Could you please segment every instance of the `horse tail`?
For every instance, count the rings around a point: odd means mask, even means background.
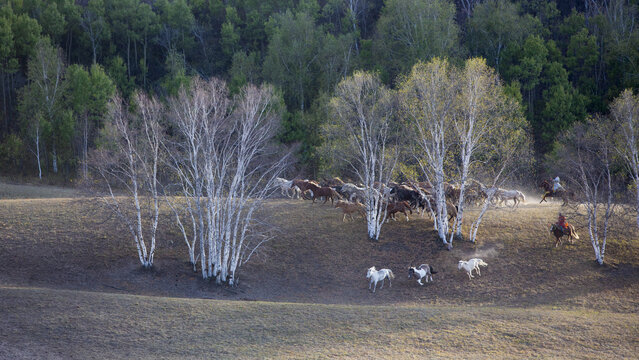
[[[576,232],[574,228],[575,227],[571,225],[570,228],[572,235],[575,239],[579,239],[579,235]]]
[[[390,279],[394,279],[395,277],[392,271],[392,270],[389,269],[388,271],[389,277]]]
[[[438,272],[434,270],[432,266],[429,265],[431,274],[435,274]]]

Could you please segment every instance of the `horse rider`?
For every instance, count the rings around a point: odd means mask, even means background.
[[[561,213],[559,213],[558,220],[556,224],[564,233],[569,233],[569,225],[566,220],[566,217]]]
[[[560,183],[560,179],[558,175],[557,177],[553,179],[553,189],[552,187],[553,193],[556,193],[558,191],[566,191]]]

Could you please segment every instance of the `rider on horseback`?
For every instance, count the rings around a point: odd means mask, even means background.
[[[568,230],[569,232],[569,225],[566,220],[566,218],[563,214],[559,213],[558,220],[556,224],[565,234]]]
[[[552,187],[553,193],[555,193],[559,191],[566,191],[560,183],[560,179],[558,176],[554,179],[553,180],[553,189]]]

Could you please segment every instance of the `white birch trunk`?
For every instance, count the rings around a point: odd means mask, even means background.
[[[195,218],[191,209],[190,200],[186,195],[183,200],[187,202],[187,204],[183,206],[186,207],[186,215],[190,218],[191,222],[191,230],[193,233],[191,240],[187,233],[185,225],[180,216],[180,212],[177,207],[178,205],[174,204],[170,196],[166,196],[165,199],[167,203],[173,212],[176,220],[176,223],[182,234],[184,240],[187,246],[190,264],[193,266],[193,271],[196,272],[197,270],[196,264],[195,247],[196,242],[197,244],[198,233],[198,229]]]
[[[205,82],[199,79],[194,79],[189,89],[181,89],[177,98],[171,99],[170,105],[176,126],[186,144],[177,142],[176,146],[182,154],[174,156],[172,167],[179,173],[183,183],[191,184],[194,210],[193,217],[197,227],[202,275],[204,279],[215,278],[215,283],[235,286],[238,268],[246,261],[265,240],[256,243],[251,240],[259,234],[253,230],[253,214],[273,186],[275,178],[281,174],[288,159],[288,154],[274,164],[260,159],[271,139],[279,122],[276,114],[272,111],[274,98],[272,89],[268,87],[257,88],[253,86],[244,87],[235,104],[229,100],[225,82],[215,79]],[[183,162],[188,170],[181,172]],[[180,161],[183,157],[189,160]]]
[[[54,141],[52,149],[52,162],[53,172],[57,174],[58,170],[57,161],[57,154],[56,150],[55,141]]]
[[[381,191],[381,185],[375,186],[376,181],[380,184],[386,184],[389,180],[396,163],[397,153],[396,148],[391,148],[391,126],[390,122],[395,112],[392,94],[379,80],[375,75],[361,72],[356,72],[353,76],[342,80],[336,89],[336,94],[331,101],[331,107],[335,114],[334,121],[334,128],[346,133],[348,146],[344,148],[343,158],[357,175],[366,188],[364,201],[366,208],[367,234],[369,239],[377,241],[386,217],[386,207],[385,198]]]
[[[36,128],[36,137],[35,141],[36,149],[36,154],[38,169],[38,176],[41,181],[42,177],[41,163],[40,156],[40,139],[39,124]],[[639,201],[639,196],[638,199]]]
[[[126,110],[127,105],[119,97],[115,97],[111,104],[110,114],[115,131],[114,141],[117,149],[113,155],[106,149],[97,153],[103,156],[97,160],[96,168],[108,186],[110,197],[108,204],[128,227],[134,240],[140,263],[145,268],[151,268],[153,264],[156,242],[156,234],[159,221],[158,167],[161,138],[163,131],[158,123],[160,107],[159,103],[155,98],[151,100],[140,94],[136,99],[138,107],[141,112],[141,128],[132,129],[129,125],[129,116]],[[116,181],[131,194],[120,199],[114,196],[110,182]],[[146,199],[149,203],[148,211],[151,216],[151,225],[145,229],[144,217],[141,212],[148,210],[141,206],[141,201]],[[145,234],[148,234],[150,243],[148,248],[145,239]],[[119,202],[129,202],[128,206],[121,206]]]
[[[478,216],[472,224],[469,232],[470,236],[470,242],[476,243],[477,232],[480,225],[482,221],[483,217],[489,208],[497,188],[493,188],[487,189],[486,192],[487,197],[486,198]]]
[[[635,178],[636,196],[636,204],[637,214],[636,221],[638,229],[639,227],[639,177],[637,177]]]
[[[437,227],[438,235],[445,245],[449,245],[446,239],[448,232],[448,219],[446,203],[444,184],[444,176],[443,172],[438,171],[435,175],[435,182],[436,208],[437,210],[436,215]],[[443,160],[441,166],[443,169]]]
[[[617,146],[617,150],[624,160],[629,171],[632,175],[636,189],[636,196],[637,226],[639,229],[639,132],[639,95],[634,95],[632,89],[625,89],[613,102],[610,106],[611,114],[615,122],[621,129],[622,139]]]
[[[88,158],[88,124],[87,115],[86,113],[84,117],[83,138],[83,147],[82,172],[83,180],[88,180],[88,162],[87,164]]]

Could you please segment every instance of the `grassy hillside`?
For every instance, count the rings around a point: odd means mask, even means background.
[[[140,270],[132,239],[93,198],[0,199],[0,358],[172,358],[337,357],[367,358],[414,357],[590,357],[637,358],[639,331],[639,239],[636,233],[611,236],[606,257],[613,266],[597,267],[584,229],[578,227],[582,240],[556,248],[547,228],[560,209],[559,204],[527,204],[516,210],[498,209],[488,214],[477,245],[458,240],[453,251],[446,251],[433,233],[431,220],[412,214],[409,223],[403,220],[385,224],[379,243],[366,240],[364,220],[342,223],[340,211],[327,205],[291,200],[269,200],[262,216],[281,230],[239,274],[239,288],[218,287],[200,279],[187,264],[186,248],[168,217],[162,221],[155,266],[151,271]],[[392,286],[370,293],[365,277],[367,267],[390,267],[397,275]],[[435,269],[434,282],[423,286],[407,278],[407,267],[429,262]],[[489,264],[473,281],[457,268],[457,260],[479,256]]]

